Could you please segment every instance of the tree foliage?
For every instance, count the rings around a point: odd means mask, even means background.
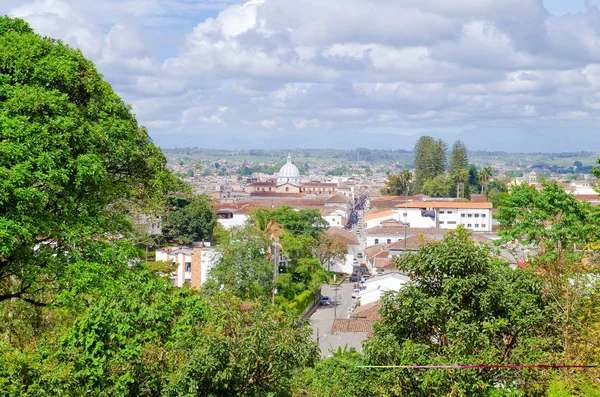
[[[400,196],[401,195],[408,195],[409,191],[410,184],[412,179],[412,174],[410,170],[404,170],[397,174],[389,174],[387,180],[383,189],[381,189],[381,194],[384,195]]]
[[[209,276],[217,285],[222,287],[232,295],[245,299],[254,299],[267,296],[272,290],[273,282],[273,264],[267,259],[267,248],[270,243],[266,236],[254,227],[249,225],[232,229],[230,239],[219,246],[219,250],[221,254],[221,259],[210,272]]]
[[[174,207],[167,215],[163,227],[163,232],[167,239],[173,240],[175,239],[181,243],[185,244],[196,241],[202,241],[211,240],[213,236],[213,231],[217,222],[213,200],[208,196],[204,194],[194,196],[189,199],[180,199],[174,200]]]
[[[129,213],[148,210],[147,205],[173,187],[174,181],[167,170],[164,155],[152,143],[146,130],[138,125],[130,109],[113,91],[97,72],[93,64],[79,52],[55,40],[38,36],[22,20],[0,17],[0,215],[0,301],[14,297],[35,301],[36,294],[46,287],[54,288],[61,282],[66,263],[78,257],[84,260],[93,254],[88,250],[90,239],[105,240],[106,236],[130,232]]]
[[[316,255],[321,263],[329,268],[330,264],[344,259],[348,251],[348,245],[341,237],[325,232],[320,235],[317,241],[316,248]]]
[[[447,144],[441,140],[435,140],[431,137],[427,136],[423,136],[416,142],[414,150],[415,158],[414,162],[415,170],[415,190],[420,192],[425,181],[430,180],[445,173],[447,160],[446,157]]]
[[[373,365],[425,364],[430,365],[469,364],[548,364],[554,362],[553,352],[560,351],[554,334],[549,332],[548,319],[554,316],[543,292],[541,278],[530,272],[512,269],[494,259],[487,246],[473,244],[464,228],[447,234],[441,242],[425,246],[416,253],[398,257],[397,265],[400,270],[410,274],[413,282],[405,286],[396,294],[385,294],[381,311],[384,321],[375,326],[375,337],[365,343],[366,360]],[[405,369],[384,371],[379,381],[389,395],[416,396],[441,395],[489,395],[493,392],[520,392],[529,395],[543,395],[544,373],[527,371],[492,371],[486,370],[426,371]]]

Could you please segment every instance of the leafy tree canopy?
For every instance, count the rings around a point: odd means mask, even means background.
[[[549,331],[548,319],[554,317],[543,293],[540,276],[519,269],[514,270],[494,259],[488,246],[474,244],[465,229],[460,228],[447,234],[441,242],[427,245],[414,254],[407,254],[398,258],[396,263],[399,269],[410,274],[413,281],[405,286],[396,294],[385,294],[381,311],[384,320],[375,326],[375,337],[365,343],[366,360],[373,365],[426,364],[430,365],[459,364],[514,364],[531,363],[548,364],[554,362],[552,353],[560,350],[553,333]],[[387,391],[386,395],[418,396],[439,395],[488,395],[492,392],[522,392],[528,395],[543,395],[544,372],[471,370],[449,371],[384,370],[378,382]]]
[[[211,240],[213,236],[213,231],[217,223],[216,216],[214,209],[214,203],[209,196],[204,194],[194,196],[189,199],[184,199],[174,200],[174,207],[167,215],[163,227],[163,232],[168,239],[176,239],[181,243],[189,243],[195,241],[200,241]]]
[[[0,301],[15,297],[33,301],[45,286],[57,287],[61,282],[67,262],[77,259],[88,260],[94,253],[89,250],[90,240],[102,240],[111,235],[130,233],[129,213],[149,210],[147,206],[176,185],[167,169],[164,155],[151,141],[146,130],[138,125],[130,109],[113,91],[97,72],[93,64],[76,51],[58,41],[36,35],[23,20],[0,17],[0,154]]]

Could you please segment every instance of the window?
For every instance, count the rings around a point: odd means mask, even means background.
[[[447,211],[447,214],[451,214],[454,212],[450,211]]]
[[[286,187],[286,192],[289,192],[289,187]]]
[[[467,217],[470,218],[472,217],[472,214],[468,214]]]
[[[447,224],[450,224],[455,225],[456,223],[456,221],[448,221]]]
[[[479,228],[479,224],[475,224],[475,228]]]
[[[375,244],[378,244],[379,243],[379,239],[375,239]]]
[[[481,224],[482,228],[486,228],[486,224],[482,224],[482,226]]]
[[[186,262],[185,265],[185,271],[187,272],[191,272],[191,262]]]
[[[444,214],[444,211],[441,211],[438,213],[443,214]]]
[[[482,219],[483,218],[486,218],[486,214],[481,214]]]
[[[464,213],[460,215],[462,216],[460,217],[463,217],[464,219],[465,215]]]
[[[387,244],[389,244],[393,241],[391,239],[387,239]]]
[[[271,191],[271,187],[269,187],[269,191]]]
[[[480,214],[474,214],[474,217],[477,218],[478,218]]]
[[[444,221],[440,221],[439,224],[444,224]]]
[[[407,213],[405,213],[407,212],[403,213],[402,217],[403,215],[403,217],[407,217]]]
[[[467,227],[470,227],[468,228],[472,227],[472,224],[467,224]]]

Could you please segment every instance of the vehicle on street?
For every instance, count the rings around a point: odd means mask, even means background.
[[[357,258],[363,258],[363,254],[359,252],[358,254],[357,252]]]
[[[360,291],[360,290],[356,288],[352,290],[352,298],[354,299],[358,298],[358,295]]]
[[[323,296],[320,301],[320,305],[325,305],[327,306],[331,304],[331,300],[329,296]]]

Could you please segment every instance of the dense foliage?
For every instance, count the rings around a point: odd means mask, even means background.
[[[214,203],[210,197],[206,195],[196,195],[186,199],[177,199],[171,200],[174,208],[169,211],[162,226],[163,232],[165,236],[168,240],[176,240],[180,243],[184,244],[196,241],[210,241],[213,236],[213,231],[217,222],[216,215],[214,209]]]
[[[0,291],[0,302],[14,297],[39,302],[43,290],[59,288],[64,282],[66,266],[76,261],[93,261],[101,249],[97,242],[112,235],[128,233],[131,228],[127,218],[131,213],[149,210],[148,204],[171,188],[174,182],[167,170],[164,155],[151,141],[146,130],[138,125],[130,109],[112,90],[82,54],[55,40],[38,36],[22,20],[0,17]]]

